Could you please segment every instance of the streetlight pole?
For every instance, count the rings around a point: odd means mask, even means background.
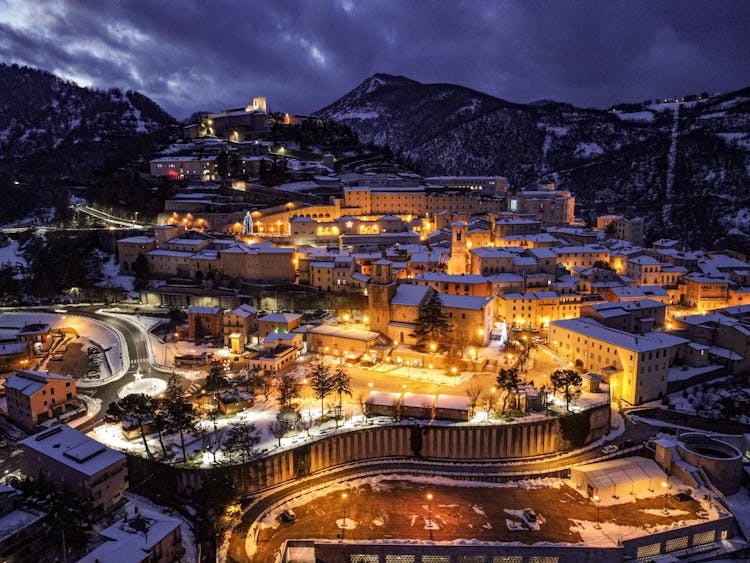
[[[664,481],[661,485],[664,491],[664,506],[663,511],[665,515],[669,515],[668,506],[668,492],[669,486],[668,482]]]
[[[428,519],[427,526],[429,530],[430,540],[433,540],[432,524],[432,520],[431,503],[433,499],[433,494],[429,492],[426,496],[428,503]]]
[[[347,496],[348,496],[346,492],[345,492],[341,495],[343,506],[343,511],[342,534],[342,539],[343,539],[346,528],[347,530],[347,525],[346,506]]]
[[[600,520],[600,503],[601,499],[598,495],[594,495],[593,500],[595,502],[596,508],[596,523],[595,528],[597,529],[601,529]]]

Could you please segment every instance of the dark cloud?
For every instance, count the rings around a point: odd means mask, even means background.
[[[280,0],[264,3],[231,0],[117,1],[63,0],[55,1],[0,0],[0,59],[36,66],[100,88],[117,87],[139,89],[179,118],[198,110],[213,110],[247,103],[255,95],[266,95],[272,109],[308,113],[331,102],[375,72],[399,74],[424,82],[453,82],[513,101],[555,99],[582,105],[603,107],[614,103],[698,92],[727,90],[747,86],[750,69],[746,33],[750,26],[750,1],[585,1],[529,0],[507,1],[299,0]]]

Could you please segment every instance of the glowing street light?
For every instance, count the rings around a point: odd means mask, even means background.
[[[669,513],[667,502],[668,502],[668,494],[669,484],[665,481],[661,483],[661,487],[663,488],[664,492],[664,506],[663,511],[665,515],[668,515]]]
[[[432,526],[432,520],[431,505],[433,498],[433,494],[429,492],[426,496],[428,503],[427,505],[428,509],[428,519],[427,526],[429,530],[430,537],[431,541],[433,539]]]
[[[346,503],[348,494],[345,492],[341,494],[343,511],[342,533],[342,537],[347,528]]]

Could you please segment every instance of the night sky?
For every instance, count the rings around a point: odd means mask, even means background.
[[[606,107],[614,103],[694,93],[727,91],[750,85],[750,1],[668,1],[662,0],[520,1],[317,0],[233,1],[223,0],[135,1],[93,0],[0,0],[0,60],[42,68],[88,87],[139,89],[179,119],[197,110],[216,110],[250,103],[253,96],[267,96],[270,111],[309,113],[337,99],[375,72],[398,74],[423,82],[453,82],[519,103],[549,98],[585,106]]]

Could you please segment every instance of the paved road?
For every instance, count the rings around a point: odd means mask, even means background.
[[[117,393],[120,388],[127,383],[133,381],[134,374],[139,370],[149,377],[161,379],[167,381],[172,375],[172,370],[153,366],[149,362],[148,350],[144,335],[139,328],[124,320],[106,315],[102,315],[90,310],[78,309],[67,313],[93,318],[105,323],[121,332],[125,339],[130,359],[130,365],[124,377],[119,380],[91,389],[81,391],[102,400],[102,408],[100,412],[79,429],[85,433],[98,424],[103,417],[109,404],[119,399]],[[189,385],[186,379],[182,379],[183,387]]]

